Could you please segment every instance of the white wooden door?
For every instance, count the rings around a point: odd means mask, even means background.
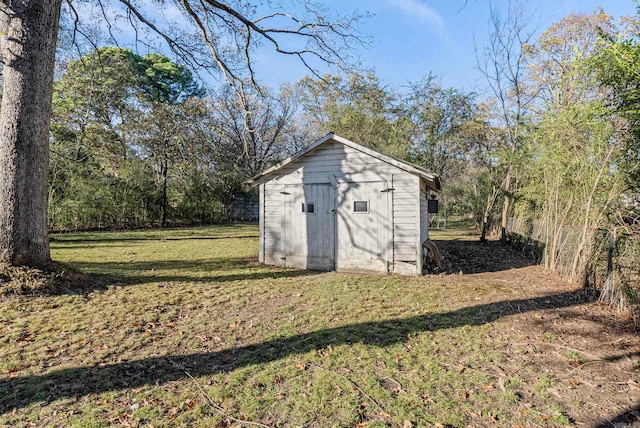
[[[337,270],[361,269],[388,272],[388,262],[391,258],[391,219],[389,197],[386,181],[379,182],[349,183],[340,183],[337,190],[336,211],[336,266]]]
[[[334,218],[335,192],[331,185],[327,184],[297,185],[285,185],[285,222],[284,226],[285,240],[285,265],[293,267],[318,270],[335,270],[335,246],[334,242],[335,230]]]

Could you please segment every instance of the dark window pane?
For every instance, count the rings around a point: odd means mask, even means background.
[[[368,201],[354,201],[354,212],[368,212]]]
[[[311,213],[311,214],[315,213],[315,203],[311,202],[307,202],[309,203],[302,203],[302,213]]]

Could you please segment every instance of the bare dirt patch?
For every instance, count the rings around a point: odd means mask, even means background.
[[[444,274],[440,275],[450,286],[465,289],[464,285],[477,284],[469,298],[478,304],[488,305],[502,313],[495,322],[506,328],[493,331],[497,340],[510,341],[511,351],[508,356],[510,369],[505,366],[498,370],[501,387],[517,374],[525,383],[518,393],[521,414],[530,413],[537,400],[551,396],[564,413],[569,423],[581,426],[640,427],[640,342],[638,327],[629,313],[617,312],[611,307],[598,301],[593,291],[564,281],[556,274],[544,271],[543,266],[533,265],[530,258],[497,241],[480,243],[472,233],[457,239],[436,241],[445,259]]]

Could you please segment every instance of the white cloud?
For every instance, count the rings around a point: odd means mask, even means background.
[[[408,15],[430,26],[430,29],[441,36],[445,36],[445,27],[443,19],[438,12],[420,0],[388,0],[391,5]]]

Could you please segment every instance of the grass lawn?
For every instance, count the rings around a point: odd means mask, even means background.
[[[606,426],[631,420],[640,403],[640,341],[629,319],[596,302],[576,286],[565,283],[496,243],[480,244],[468,230],[433,231],[447,259],[445,273],[420,277],[325,273],[262,266],[257,263],[258,235],[256,224],[169,230],[54,235],[52,242],[53,257],[93,275],[97,285],[85,294],[37,297],[5,296],[0,299],[0,426],[155,427],[172,426],[223,427],[258,426],[368,427],[467,426]]]

